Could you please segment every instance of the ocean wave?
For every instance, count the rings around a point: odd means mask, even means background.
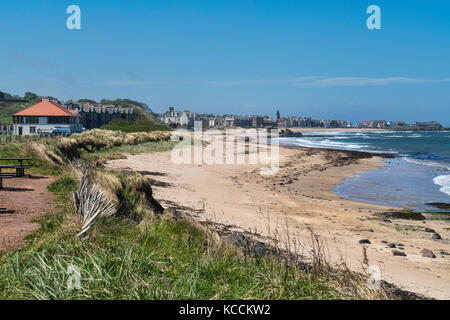
[[[450,195],[450,175],[441,175],[434,178],[433,181],[435,184],[441,186],[440,191],[448,195]]]
[[[332,148],[348,150],[352,150],[356,149],[359,150],[363,148],[368,148],[371,146],[363,144],[349,143],[334,141],[332,141],[328,139],[321,140],[317,140],[302,138],[297,138],[293,141],[289,141],[289,143],[294,145],[301,146],[309,147],[326,148]]]
[[[435,161],[425,160],[415,159],[407,157],[403,157],[401,158],[407,162],[418,165],[422,165],[434,167],[443,168],[449,170],[450,170],[450,166],[446,165],[448,164],[440,163]]]

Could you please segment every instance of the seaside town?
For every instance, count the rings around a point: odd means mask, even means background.
[[[57,135],[68,135],[100,127],[115,119],[122,119],[128,121],[134,121],[137,117],[135,109],[118,105],[92,103],[85,100],[60,102],[56,99],[51,97],[41,97],[31,93],[23,97],[10,95],[0,92],[0,102],[16,103],[34,101],[41,101],[11,115],[12,120],[0,120],[0,134],[23,136],[34,135],[38,136]],[[445,129],[440,123],[433,121],[410,124],[403,121],[368,120],[354,124],[345,120],[331,119],[314,119],[310,117],[290,116],[281,116],[280,110],[276,111],[275,116],[271,117],[267,115],[243,115],[227,114],[219,115],[194,112],[187,110],[177,110],[173,107],[169,107],[167,111],[160,115],[155,114],[161,122],[173,128],[181,127],[189,129],[193,128],[195,123],[201,122],[203,128],[229,128],[233,127],[250,128],[364,128],[400,130],[436,131]],[[152,112],[146,104],[140,103],[140,107],[147,112]]]

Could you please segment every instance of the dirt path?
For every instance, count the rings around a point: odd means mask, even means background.
[[[35,217],[51,212],[53,208],[52,203],[53,197],[51,193],[47,190],[47,186],[53,182],[55,178],[36,175],[28,175],[24,178],[4,179],[4,189],[0,190],[0,251],[8,250],[20,247],[24,244],[24,238],[31,233],[39,228],[39,224],[31,222]]]
[[[436,298],[450,298],[450,256],[438,254],[442,249],[450,253],[450,232],[446,223],[441,221],[414,221],[394,220],[390,223],[374,219],[371,213],[387,211],[391,208],[342,199],[331,191],[342,179],[357,173],[377,168],[383,164],[380,158],[349,159],[335,151],[280,148],[281,161],[280,170],[277,175],[266,177],[259,175],[259,165],[176,165],[171,162],[169,153],[159,153],[131,156],[127,159],[111,161],[108,166],[113,169],[140,171],[154,181],[154,197],[166,207],[189,210],[200,219],[206,219],[281,240],[293,251],[306,256],[311,249],[311,229],[326,242],[330,260],[338,263],[342,257],[351,269],[361,271],[363,264],[363,247],[366,247],[369,265],[379,266],[381,273],[381,279],[395,284],[403,289]],[[398,242],[397,249],[406,253],[406,257],[394,256],[387,243]],[[424,231],[425,226],[434,229],[442,235],[442,240],[436,241],[431,239],[431,234]],[[422,248],[432,249],[437,257],[433,259],[421,256]],[[358,244],[360,239],[370,239],[371,245]]]

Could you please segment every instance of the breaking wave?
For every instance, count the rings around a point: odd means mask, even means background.
[[[441,175],[434,178],[433,181],[435,184],[441,186],[440,191],[448,195],[450,195],[450,175]]]

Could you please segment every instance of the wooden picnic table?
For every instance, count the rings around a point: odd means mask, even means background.
[[[4,175],[0,174],[0,190],[3,189],[3,179],[13,178],[15,176],[11,175]]]
[[[29,157],[27,158],[20,157],[19,159],[19,157],[13,158],[15,157],[12,157],[8,158],[0,158],[0,161],[19,161],[20,165],[24,164],[23,163],[23,161],[25,161],[29,160],[29,161],[33,160],[33,159]]]
[[[24,165],[23,162],[32,160],[32,158],[16,157],[9,157],[7,158],[0,158],[0,161],[18,161],[20,165],[8,164],[0,164],[0,176],[1,174],[1,169],[4,168],[11,168],[16,169],[16,176],[19,177],[23,177],[25,174],[25,169],[31,167],[31,165]]]

